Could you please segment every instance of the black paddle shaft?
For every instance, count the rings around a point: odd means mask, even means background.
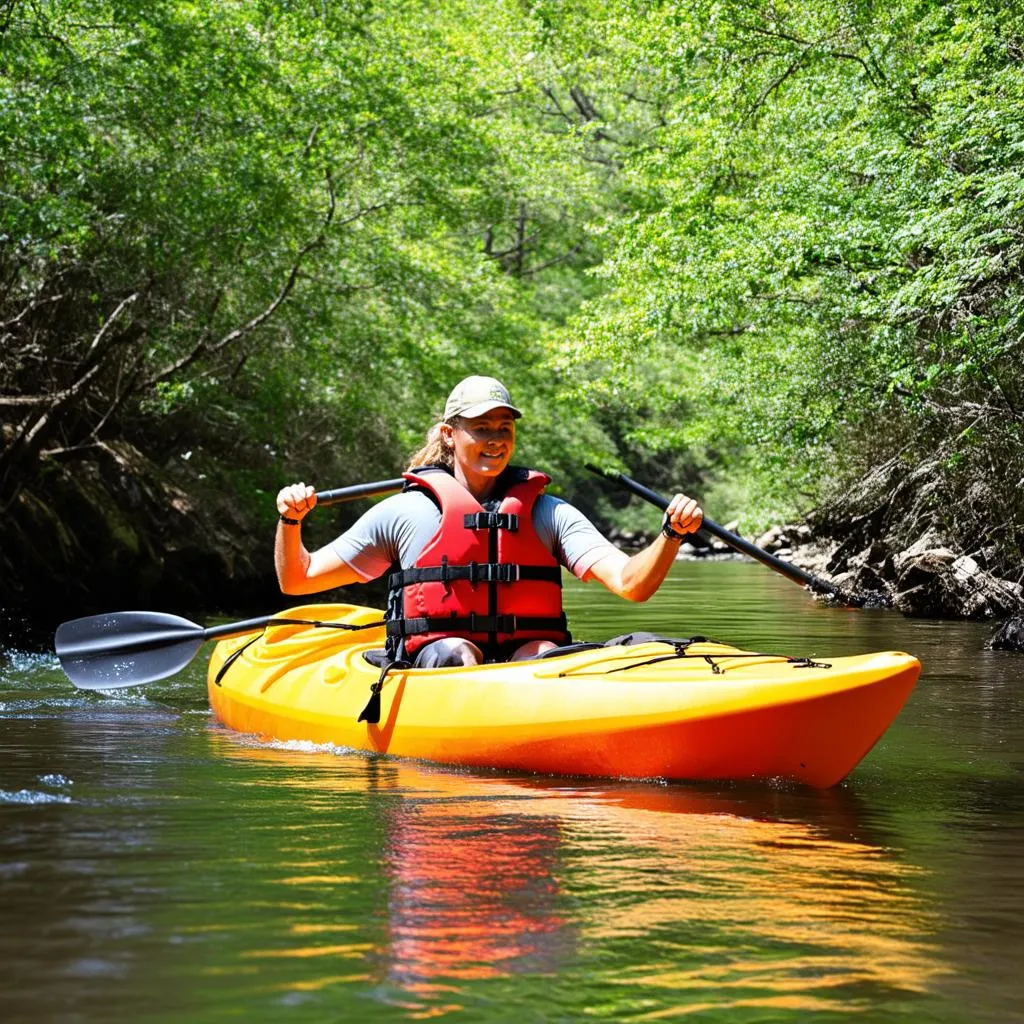
[[[738,551],[768,566],[793,581],[817,592],[827,594],[845,603],[851,603],[849,595],[845,595],[833,584],[817,577],[775,556],[725,529],[705,515],[699,532],[713,536]],[[668,508],[670,501],[663,496],[624,474],[587,464],[586,468],[598,475],[618,483],[626,489],[664,511]]]
[[[98,655],[123,654],[170,646],[180,642],[216,640],[241,636],[264,628],[275,621],[272,615],[205,628],[176,616],[147,612],[125,612],[85,618],[62,624],[58,632],[55,644],[59,657],[81,658]],[[94,623],[101,623],[103,628],[97,628]],[[81,623],[85,628],[75,628]]]
[[[403,477],[389,480],[355,485],[319,492],[316,496],[318,505],[325,506],[359,499],[365,497],[372,497],[401,491],[406,482]]]

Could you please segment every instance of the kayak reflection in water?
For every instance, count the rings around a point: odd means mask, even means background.
[[[661,531],[648,547],[630,556],[613,546],[582,513],[566,502],[543,492],[550,478],[537,471],[512,466],[517,421],[521,416],[504,385],[492,377],[470,376],[461,381],[448,396],[443,419],[430,430],[425,446],[411,457],[405,491],[377,504],[333,542],[310,554],[301,541],[301,522],[316,504],[315,488],[302,482],[283,487],[276,499],[281,518],[276,534],[275,563],[281,591],[295,596],[373,580],[399,565],[389,578],[388,621],[389,655],[417,667],[461,666],[534,657],[569,641],[561,598],[561,567],[584,581],[596,579],[612,592],[631,601],[645,601],[657,591],[673,562],[684,536],[699,529],[703,513],[695,500],[677,493],[668,507]]]
[[[575,959],[579,931],[566,911],[558,883],[564,839],[558,817],[529,813],[495,813],[490,799],[471,802],[444,798],[422,801],[406,793],[399,804],[385,803],[383,812],[387,827],[384,867],[390,885],[387,899],[389,944],[386,952],[388,980],[409,990],[429,993],[438,982],[503,977],[516,973],[555,972]]]

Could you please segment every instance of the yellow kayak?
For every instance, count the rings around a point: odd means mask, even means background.
[[[918,678],[921,663],[909,654],[893,652],[811,660],[743,651],[710,640],[674,644],[662,641],[606,647],[521,662],[447,669],[394,669],[384,680],[379,725],[356,721],[381,671],[363,655],[384,645],[383,627],[354,632],[307,625],[276,625],[259,634],[220,641],[210,661],[208,688],[212,712],[228,728],[270,739],[307,741],[450,764],[582,776],[700,780],[790,780],[822,789],[837,784],[861,761],[898,714]],[[358,625],[382,620],[380,610],[342,604],[301,606],[281,613],[281,617]]]

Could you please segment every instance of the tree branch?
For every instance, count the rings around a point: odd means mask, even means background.
[[[571,125],[575,122],[572,117],[565,111],[551,87],[546,87],[541,91],[549,98],[556,108],[554,111],[548,110],[541,111],[550,116],[559,116]]]
[[[100,432],[112,415],[122,407],[126,399],[136,391],[136,383],[141,373],[145,357],[144,349],[140,348],[136,353],[132,364],[127,373],[124,385],[120,387],[120,381],[114,398],[107,410],[89,433],[90,440],[98,441]]]
[[[786,80],[794,74],[811,50],[809,46],[798,54],[795,60],[773,81],[765,88],[755,102],[743,115],[739,127],[744,127],[750,122],[772,94],[783,85]]]
[[[95,336],[80,364],[83,368],[89,363],[108,333],[110,326],[129,304],[133,303],[139,298],[139,293],[135,292],[122,301],[102,326]]]
[[[325,172],[329,201],[320,229],[312,239],[300,248],[283,284],[267,307],[244,324],[230,331],[213,344],[209,344],[205,337],[201,337],[191,350],[183,356],[144,380],[141,386],[146,389],[168,379],[197,361],[200,357],[218,352],[254,331],[271,318],[293,289],[303,262],[308,254],[323,243],[336,211],[336,197],[331,174],[329,169]],[[366,215],[367,209],[359,212],[357,216]],[[341,223],[349,223],[355,216]]]
[[[61,293],[56,295],[44,298],[31,300],[28,305],[24,307],[18,315],[0,325],[0,330],[7,331],[12,327],[17,325],[22,319],[39,308],[47,304],[57,302],[63,299],[66,293]]]
[[[540,264],[526,268],[521,271],[521,276],[528,276],[534,274],[566,260],[570,258],[582,249],[584,242],[579,242],[563,254],[548,260]]]
[[[804,39],[792,34],[775,30],[771,30],[751,24],[743,26],[748,31],[765,36],[791,42],[800,47],[819,50],[823,53],[837,59],[849,60],[860,64],[871,82],[876,84],[875,74],[864,58],[858,54],[834,49],[826,44],[831,40],[842,33],[838,32],[819,41]]]
[[[31,417],[25,420],[19,432],[10,445],[0,453],[0,486],[12,471],[38,450],[48,430],[52,428],[62,410],[74,399],[82,393],[103,367],[105,351],[99,348],[111,325],[137,297],[135,293],[121,302],[100,328],[89,347],[86,358],[79,362],[77,379],[67,388],[49,397],[49,407],[32,421]],[[101,351],[99,357],[93,357],[97,351]]]

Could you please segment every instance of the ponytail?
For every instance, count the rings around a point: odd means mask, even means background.
[[[454,469],[454,449],[445,440],[441,432],[442,422],[433,425],[427,435],[425,445],[410,457],[407,471],[426,465],[442,465],[449,469]]]

